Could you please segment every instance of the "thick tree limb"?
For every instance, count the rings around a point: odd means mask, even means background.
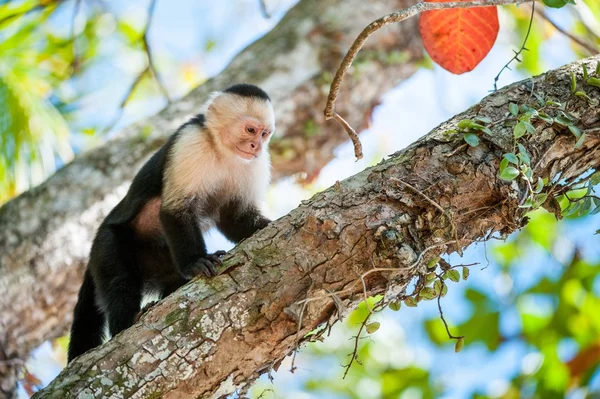
[[[124,194],[130,180],[143,162],[183,120],[196,112],[210,91],[224,88],[235,82],[246,81],[261,85],[269,92],[276,106],[278,134],[272,143],[272,157],[277,178],[304,171],[311,177],[332,157],[332,150],[347,138],[341,128],[326,126],[320,109],[325,105],[329,76],[342,54],[362,27],[378,16],[408,5],[413,0],[399,0],[373,3],[360,0],[304,0],[291,10],[274,30],[246,49],[220,74],[155,116],[126,129],[121,136],[106,145],[80,157],[58,172],[42,185],[20,196],[0,209],[0,367],[0,397],[7,387],[14,386],[15,370],[6,359],[25,359],[31,349],[47,339],[62,335],[67,331],[91,240],[100,221]],[[397,25],[375,37],[359,64],[361,74],[349,79],[338,105],[350,118],[354,126],[364,126],[380,94],[417,70],[415,60],[422,56],[416,23]],[[394,60],[403,58],[402,65]]]
[[[47,388],[35,398],[60,397],[163,397],[167,398],[220,397],[247,386],[262,373],[275,366],[296,347],[297,340],[321,324],[335,322],[336,301],[351,309],[367,295],[384,294],[389,297],[402,293],[410,279],[424,272],[428,260],[441,254],[457,251],[496,232],[507,234],[520,228],[526,221],[525,210],[519,207],[525,185],[498,179],[498,166],[503,153],[513,152],[513,128],[502,123],[492,123],[493,136],[482,135],[480,145],[455,151],[463,142],[461,137],[445,135],[462,120],[484,115],[495,121],[506,120],[509,102],[529,104],[534,92],[568,105],[568,112],[577,117],[580,128],[593,132],[600,126],[600,109],[586,100],[570,94],[570,74],[575,73],[581,83],[581,61],[535,78],[514,84],[489,96],[473,107],[443,124],[407,149],[319,194],[238,246],[225,259],[226,273],[210,280],[200,279],[187,284],[143,316],[140,322],[101,347],[77,359]],[[534,175],[551,180],[560,174],[562,181],[571,182],[590,170],[600,166],[600,135],[592,133],[577,150],[573,135],[564,127],[536,122],[537,133],[520,140],[531,155]],[[590,87],[585,89],[592,98],[600,98],[600,89]],[[589,70],[594,70],[600,55],[585,61]],[[398,180],[409,184],[413,189],[397,184]],[[553,210],[551,199],[545,205]]]

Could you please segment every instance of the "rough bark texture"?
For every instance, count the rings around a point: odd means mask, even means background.
[[[465,147],[461,137],[444,135],[462,119],[485,115],[495,121],[505,118],[509,102],[525,104],[532,100],[532,89],[550,99],[568,104],[568,110],[589,133],[583,145],[576,149],[574,137],[566,128],[536,122],[537,133],[519,140],[531,153],[535,176],[552,179],[559,174],[569,182],[600,165],[600,108],[570,94],[570,73],[574,72],[581,82],[582,61],[535,78],[514,84],[490,96],[464,113],[441,125],[428,135],[405,150],[317,195],[241,244],[228,255],[225,262],[228,271],[213,279],[192,281],[144,315],[139,323],[99,348],[78,358],[47,388],[35,398],[102,397],[163,397],[168,398],[219,397],[245,387],[291,352],[301,337],[318,326],[335,321],[338,307],[350,309],[363,299],[363,288],[359,276],[374,268],[388,269],[370,273],[365,279],[365,291],[369,295],[385,293],[389,297],[402,292],[410,279],[423,272],[428,259],[463,248],[493,232],[510,233],[526,223],[525,210],[518,206],[525,188],[516,181],[508,182],[498,179],[498,167],[502,154],[513,150],[512,127],[499,123],[494,125],[493,136],[482,135],[482,142],[476,147]],[[600,89],[585,87],[589,96],[600,99]],[[600,56],[585,61],[589,70],[594,70]],[[412,185],[416,190],[405,188],[397,179]],[[313,297],[304,308],[300,302]],[[336,307],[332,291],[339,300]],[[545,205],[552,210],[552,200]]]
[[[115,140],[82,156],[58,172],[44,184],[20,196],[0,209],[0,350],[0,393],[14,388],[16,369],[11,366],[27,356],[30,350],[45,340],[65,334],[71,321],[72,311],[94,231],[108,211],[122,198],[131,180],[143,161],[164,142],[165,137],[188,117],[197,111],[209,92],[224,88],[235,82],[246,81],[260,85],[270,94],[276,106],[278,137],[274,139],[271,150],[276,178],[304,171],[310,179],[332,156],[332,149],[346,139],[346,133],[332,121],[325,126],[322,115],[331,75],[336,69],[343,54],[362,27],[381,15],[409,5],[410,1],[366,2],[359,0],[304,0],[293,8],[274,30],[242,52],[223,72],[160,113],[127,129]],[[363,126],[382,93],[417,70],[415,61],[422,56],[416,20],[392,27],[373,37],[355,68],[355,75],[348,76],[337,108],[355,126]]]

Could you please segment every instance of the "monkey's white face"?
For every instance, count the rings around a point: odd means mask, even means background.
[[[268,148],[268,143],[274,131],[274,112],[270,102],[260,99],[250,98],[226,93],[222,93],[211,100],[206,112],[207,126],[211,131],[216,133],[215,138],[218,142],[217,147],[222,148],[238,159],[249,162],[261,156]]]
[[[229,132],[232,139],[230,142],[230,148],[240,157],[245,160],[252,160],[259,157],[263,151],[268,147],[268,143],[272,134],[272,127],[256,118],[252,117],[246,117],[233,127],[233,132]]]

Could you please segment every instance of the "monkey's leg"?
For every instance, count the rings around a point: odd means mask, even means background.
[[[94,273],[98,292],[99,301],[102,305],[106,314],[110,333],[112,337],[132,325],[137,314],[140,310],[143,283],[142,278],[142,273],[137,264],[135,256],[135,242],[132,232],[126,228],[116,227],[101,227],[96,238],[101,244],[101,257],[102,261],[97,264],[97,269]]]
[[[225,253],[222,251],[218,251],[213,254],[207,254],[206,245],[202,235],[201,228],[197,222],[197,218],[195,214],[188,210],[180,210],[176,211],[161,209],[160,214],[160,221],[166,236],[170,252],[174,262],[181,275],[187,280],[192,278],[199,274],[203,274],[208,277],[216,275],[218,266],[222,263],[220,257]]]
[[[222,208],[220,214],[220,218],[217,224],[218,229],[230,240],[236,243],[244,239],[249,237],[257,231],[267,226],[271,221],[262,215],[256,207],[252,206],[242,206],[238,201],[231,201]]]

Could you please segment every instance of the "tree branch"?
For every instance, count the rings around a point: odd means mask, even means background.
[[[94,232],[104,217],[122,197],[135,173],[147,159],[181,123],[196,113],[211,91],[220,90],[234,83],[245,81],[259,85],[269,93],[276,107],[277,132],[270,149],[276,179],[301,173],[311,179],[332,157],[334,148],[348,139],[342,128],[326,128],[321,110],[326,101],[325,85],[340,56],[340,48],[348,46],[362,27],[378,16],[406,6],[414,0],[397,0],[375,3],[358,0],[300,0],[272,31],[245,49],[218,75],[157,114],[125,129],[112,141],[84,154],[60,170],[45,183],[14,199],[0,208],[0,295],[0,344],[8,358],[26,359],[32,349],[46,340],[61,336],[67,332]],[[340,111],[354,110],[347,120],[355,126],[365,126],[372,109],[383,92],[415,72],[422,53],[416,22],[396,25],[373,38],[363,52],[371,55],[359,79],[347,79],[338,107]],[[15,384],[18,369],[7,370],[0,366],[0,397],[4,388]],[[400,51],[404,55],[402,63],[388,61],[380,55]],[[350,96],[355,89],[362,96]]]
[[[463,120],[484,116],[496,121],[504,118],[510,103],[527,104],[531,97],[529,88],[534,85],[538,93],[563,103],[570,99],[568,113],[582,116],[581,123],[593,129],[600,127],[600,110],[585,99],[573,98],[570,92],[571,73],[581,77],[583,62],[591,70],[600,59],[596,56],[497,91],[463,113],[442,124],[424,138],[386,160],[324,191],[240,244],[224,260],[224,273],[210,280],[197,279],[181,288],[143,316],[140,322],[102,346],[78,358],[50,385],[34,397],[73,397],[84,394],[106,397],[145,397],[155,395],[166,397],[222,397],[238,389],[244,390],[261,374],[296,347],[296,337],[337,321],[335,297],[350,311],[367,296],[384,294],[391,299],[402,294],[411,280],[427,274],[427,265],[430,260],[488,238],[494,231],[505,235],[518,229],[526,222],[526,210],[519,207],[519,185],[499,179],[498,165],[504,153],[513,149],[513,127],[496,124],[489,138],[463,152],[446,157],[463,138],[445,134]],[[576,150],[574,136],[563,125],[536,125],[536,134],[519,139],[531,155],[534,175],[552,181],[559,174],[564,181],[570,181],[600,167],[600,137],[592,135]],[[457,231],[437,207],[421,195],[426,189],[429,198],[453,215]],[[403,190],[395,184],[394,179],[414,182],[413,189]],[[473,212],[488,206],[485,216],[474,217]],[[587,93],[600,98],[600,89],[592,88]],[[298,327],[298,314],[302,308],[302,324]]]

